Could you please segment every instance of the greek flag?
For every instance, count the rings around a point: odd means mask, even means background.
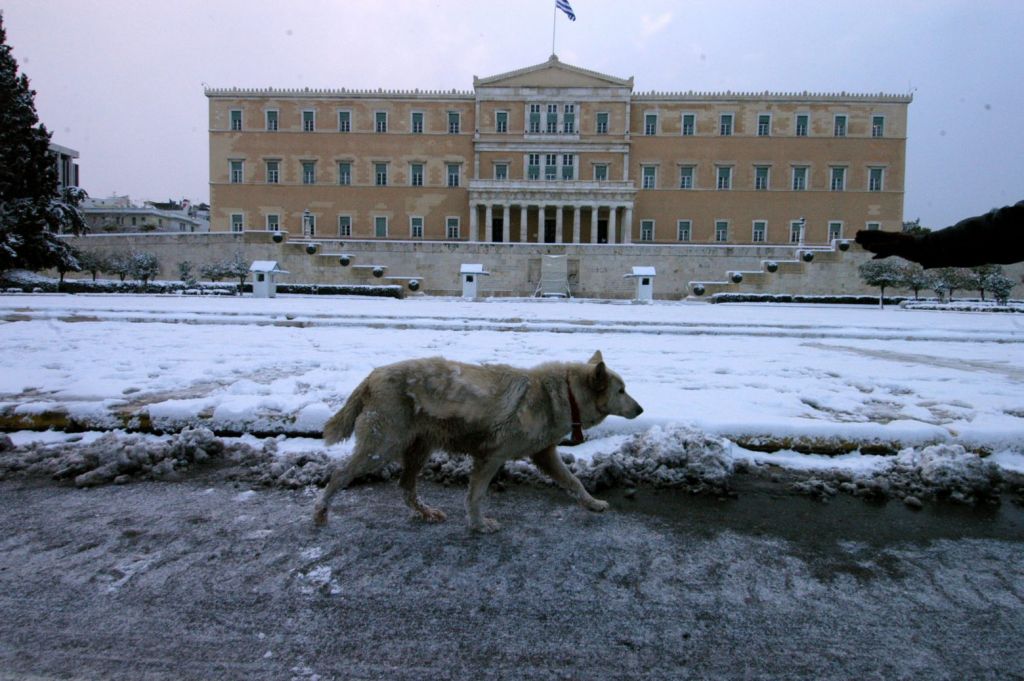
[[[555,4],[557,9],[562,10],[568,17],[571,21],[575,21],[576,17],[572,9],[568,0],[556,0]]]

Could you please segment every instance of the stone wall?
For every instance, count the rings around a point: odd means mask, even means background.
[[[284,282],[330,284],[405,284],[415,278],[427,295],[461,295],[460,265],[479,262],[490,275],[480,279],[481,296],[533,296],[539,280],[541,259],[545,255],[565,255],[574,296],[586,298],[632,298],[635,282],[624,277],[635,266],[655,266],[654,295],[656,299],[679,299],[690,295],[690,281],[721,282],[707,285],[708,294],[718,291],[818,295],[877,294],[877,289],[863,285],[856,268],[870,256],[854,244],[848,251],[816,249],[813,263],[798,262],[794,246],[630,245],[479,243],[423,241],[357,241],[319,240],[311,242],[286,238],[277,244],[267,231],[236,233],[96,235],[69,238],[78,248],[107,253],[135,250],[155,253],[161,262],[160,279],[179,279],[178,263],[187,260],[197,265],[228,259],[239,253],[247,260],[276,260],[288,274]],[[1024,265],[1007,266],[1007,274],[1020,281]],[[770,260],[781,264],[776,273],[763,272],[762,262]],[[743,272],[743,281],[738,284],[727,283],[730,272]],[[383,267],[383,277],[374,277],[373,266]],[[351,257],[347,267],[339,263],[343,254]],[[1024,296],[1024,286],[1014,289],[1014,297]],[[308,253],[309,244],[316,244],[316,252]]]

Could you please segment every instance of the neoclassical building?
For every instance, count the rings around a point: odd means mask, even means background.
[[[633,78],[624,79],[565,64],[553,56],[545,63],[474,81],[472,91],[208,89],[212,231],[282,230],[319,239],[619,244],[825,244],[864,228],[898,230],[902,222],[908,95],[877,94],[634,92]]]

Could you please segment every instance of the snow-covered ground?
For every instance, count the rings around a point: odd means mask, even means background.
[[[141,424],[163,431],[200,425],[222,432],[286,433],[278,451],[323,450],[322,443],[312,437],[372,367],[412,357],[438,355],[469,362],[494,362],[526,366],[549,360],[586,360],[598,348],[646,411],[635,421],[612,418],[590,433],[591,441],[572,450],[575,457],[589,458],[620,448],[627,438],[653,429],[684,425],[734,441],[733,456],[804,468],[840,466],[864,470],[881,464],[875,453],[948,442],[987,454],[1003,468],[1024,472],[1024,319],[1019,315],[828,306],[659,302],[643,306],[624,302],[496,299],[479,302],[419,297],[402,300],[349,297],[205,298],[167,296],[53,295],[0,295],[0,414],[44,422],[55,413],[98,431]],[[51,436],[21,431],[11,438],[18,445]],[[837,458],[813,455],[850,452]]]

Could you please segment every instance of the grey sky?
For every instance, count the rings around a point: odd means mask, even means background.
[[[550,55],[554,0],[518,0],[502,3],[467,0],[277,0],[92,0],[5,0],[3,10],[8,42],[36,91],[37,110],[57,143],[80,150],[83,186],[91,195],[130,194],[135,200],[178,198],[208,200],[207,105],[202,83],[218,87],[297,87],[472,90],[472,75],[487,76],[539,63]],[[556,53],[563,62],[621,77],[635,76],[635,91],[828,91],[905,93],[911,91],[905,217],[935,227],[1024,198],[1024,40],[1024,3],[1016,0],[862,0],[856,2],[716,0],[570,0],[579,19],[573,23],[558,13]]]

